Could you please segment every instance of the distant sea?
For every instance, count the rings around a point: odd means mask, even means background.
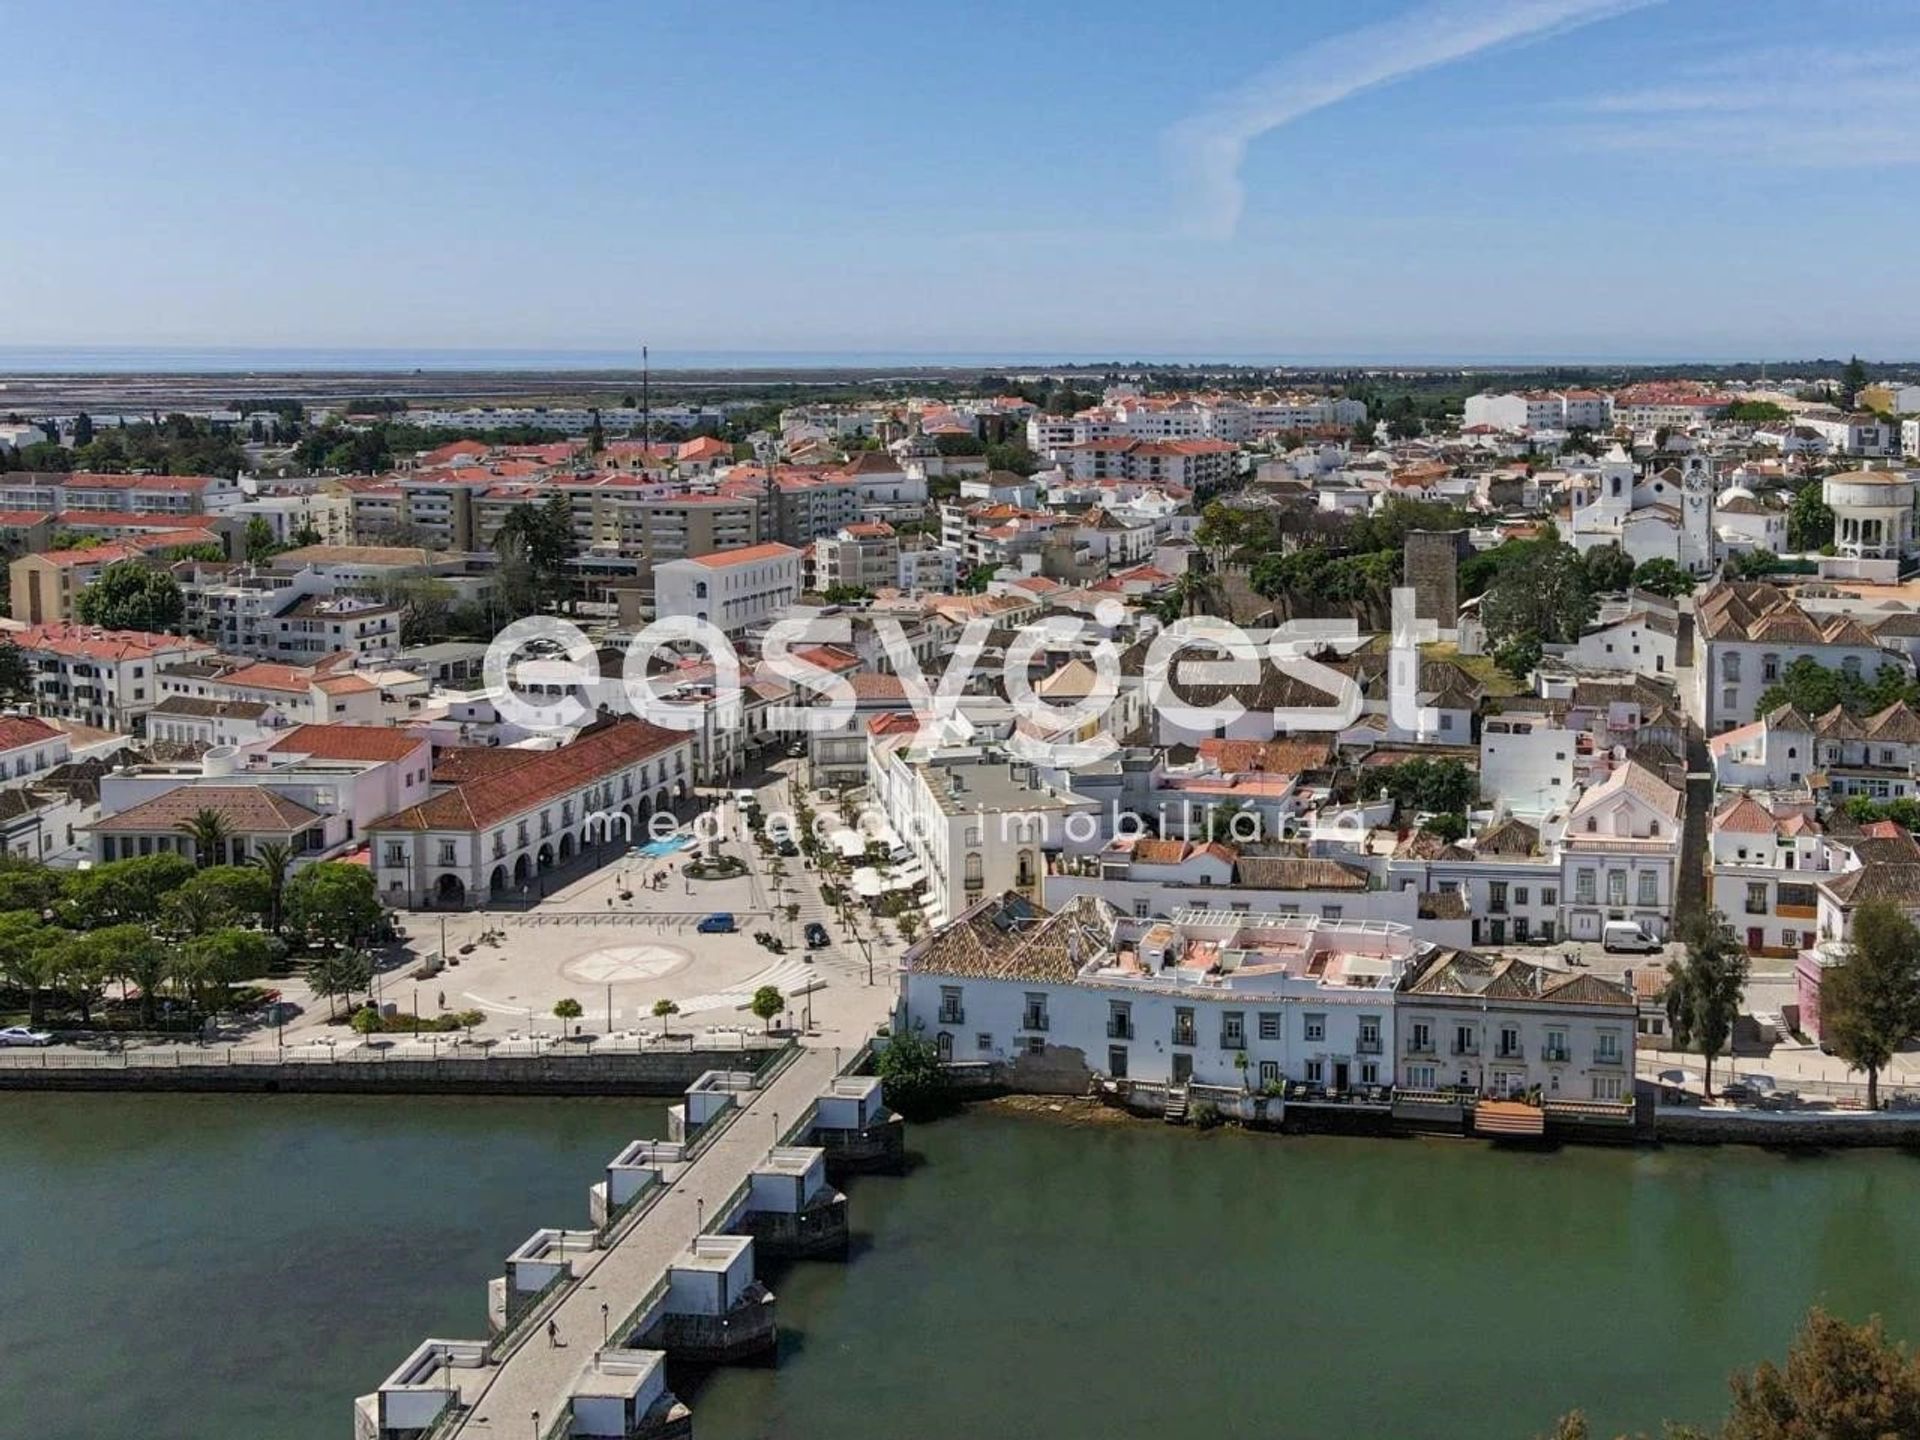
[[[642,363],[638,350],[95,346],[0,346],[0,374],[257,374],[290,372],[637,371]],[[1379,353],[1264,354],[1135,352],[836,351],[658,350],[650,355],[654,370],[764,370],[931,368],[1033,369],[1053,366],[1118,364],[1284,366],[1475,366],[1672,365],[1677,357],[1527,354],[1491,355]],[[1740,363],[1739,357],[1695,357],[1693,363]]]

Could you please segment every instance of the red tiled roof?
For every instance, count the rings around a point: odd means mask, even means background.
[[[430,743],[425,737],[377,726],[306,724],[297,727],[268,747],[272,751],[307,755],[323,759],[393,761],[406,759]]]
[[[787,557],[798,557],[800,553],[796,548],[782,544],[770,542],[710,553],[706,555],[690,557],[694,562],[708,568],[722,568]]]
[[[422,803],[375,822],[368,830],[480,830],[538,807],[548,801],[670,749],[690,743],[688,735],[632,719],[622,719],[582,735],[566,746],[546,752],[492,751],[519,763],[479,762],[469,767],[479,772]]]
[[[148,658],[167,651],[186,650],[213,651],[214,647],[197,639],[133,630],[106,630],[75,624],[29,625],[12,632],[10,638],[21,649],[75,657],[104,660]]]
[[[60,737],[61,732],[41,721],[30,717],[0,717],[0,752],[40,743]]]
[[[203,810],[212,810],[226,820],[230,830],[240,834],[301,832],[320,822],[322,816],[306,806],[263,786],[243,784],[216,786],[184,784],[87,827],[102,832],[147,832],[174,831]]]

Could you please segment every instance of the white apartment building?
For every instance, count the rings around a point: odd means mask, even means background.
[[[954,921],[911,947],[902,961],[902,1022],[932,1040],[942,1060],[1000,1062],[1057,1049],[1107,1077],[1178,1086],[1193,1082],[1240,1089],[1293,1082],[1341,1093],[1393,1082],[1394,987],[1421,946],[1404,927],[1284,916],[1183,911],[1167,921],[1131,926],[1102,901],[1083,896],[1050,915],[1020,895],[983,896]]]
[[[1414,959],[1396,997],[1398,1083],[1405,1090],[1432,1091],[1446,1087],[1504,1099],[1537,1092],[1543,1100],[1632,1101],[1636,1002],[1626,988],[1590,975],[1550,970],[1513,958],[1486,958],[1470,952],[1440,950]]]
[[[1795,424],[1813,431],[1827,441],[1828,453],[1870,457],[1898,454],[1900,446],[1900,436],[1895,423],[1871,412],[1848,414],[1835,410],[1816,409],[1802,412],[1794,417]]]
[[[1884,666],[1911,669],[1904,654],[1883,649],[1861,623],[1849,616],[1816,616],[1805,610],[1779,588],[1768,583],[1721,582],[1695,596],[1695,688],[1690,700],[1695,715],[1710,735],[1753,722],[1759,701],[1796,659],[1810,658],[1823,666],[1871,679]]]
[[[1047,852],[1098,849],[1101,827],[1098,801],[1049,789],[1037,781],[1031,767],[984,749],[935,749],[925,759],[912,756],[911,735],[869,733],[869,800],[878,805],[910,854],[909,872],[925,878],[924,908],[933,924],[943,923],[987,895],[1011,891],[1038,900]]]
[[[257,515],[267,523],[277,544],[290,544],[299,533],[310,531],[318,536],[317,544],[348,545],[353,541],[353,502],[348,494],[323,491],[311,491],[294,494],[268,495],[246,500],[233,508],[234,517],[243,525]]]
[[[35,708],[41,714],[119,732],[132,732],[163,695],[161,667],[211,655],[214,648],[196,639],[134,631],[111,631],[78,625],[29,625],[10,634],[36,675]]]
[[[1601,391],[1576,390],[1515,393],[1484,393],[1466,398],[1462,425],[1467,428],[1479,426],[1526,434],[1582,428],[1593,430],[1611,428],[1613,416],[1612,398]]]
[[[71,758],[71,741],[66,733],[33,717],[10,715],[0,717],[0,788],[12,788],[28,783],[56,767],[68,763]]]
[[[797,602],[802,586],[801,551],[785,544],[766,543],[666,562],[654,568],[655,609],[658,616],[690,616],[710,623],[730,635],[771,623]]]
[[[1446,928],[1451,921],[1422,919],[1418,933],[1444,943],[1489,944],[1553,944],[1566,933],[1558,827],[1551,833],[1512,815],[1484,827],[1471,846],[1439,844],[1427,833],[1416,831],[1401,843],[1386,863],[1386,884],[1394,889],[1421,893],[1423,913],[1465,917],[1466,937],[1456,940]]]

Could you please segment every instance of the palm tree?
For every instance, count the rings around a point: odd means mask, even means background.
[[[663,1038],[667,1032],[667,1023],[670,1017],[679,1013],[679,1007],[673,1000],[666,998],[657,999],[652,1008],[653,1015],[661,1019]]]
[[[224,862],[227,842],[233,833],[223,814],[210,808],[202,808],[189,819],[178,824],[175,828],[190,838],[193,844],[196,867],[203,869]]]
[[[268,922],[270,932],[277,935],[281,930],[285,884],[293,857],[292,845],[281,841],[266,841],[256,847],[251,862],[266,872],[270,884]]]

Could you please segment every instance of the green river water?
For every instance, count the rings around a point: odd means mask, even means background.
[[[1896,1334],[1920,1338],[1912,1217],[1920,1207],[1920,1161],[1894,1152],[1788,1158],[1751,1150],[1502,1152],[1471,1143],[1196,1134],[1147,1123],[1083,1127],[983,1110],[914,1130],[912,1175],[852,1181],[853,1263],[796,1265],[775,1276],[783,1338],[777,1368],[718,1372],[684,1386],[701,1440],[1016,1437],[1420,1436],[1523,1440],[1578,1404],[1608,1433],[1721,1412],[1726,1370],[1781,1352],[1808,1303],[1885,1316]],[[586,1186],[619,1143],[661,1130],[661,1106],[639,1102],[136,1096],[0,1096],[0,1437],[139,1436],[146,1440],[343,1440],[352,1403],[424,1336],[482,1334],[485,1284],[508,1249],[539,1224],[584,1224]]]

